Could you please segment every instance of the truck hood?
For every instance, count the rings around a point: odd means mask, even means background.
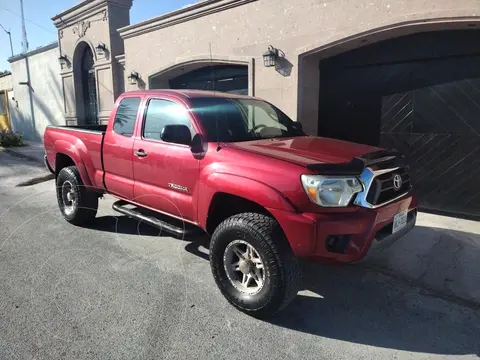
[[[278,138],[240,142],[228,143],[227,146],[250,152],[259,154],[294,163],[303,166],[321,163],[345,163],[350,161],[355,157],[379,150],[381,149],[375,147],[328,138],[301,136],[303,137]]]

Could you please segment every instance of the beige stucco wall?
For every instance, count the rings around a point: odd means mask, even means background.
[[[249,71],[249,93],[273,102],[293,118],[302,121],[307,132],[315,134],[317,130],[320,73],[318,67],[319,60],[333,54],[377,41],[414,32],[480,26],[480,6],[478,0],[406,0],[402,1],[376,0],[361,2],[354,0],[206,0],[186,8],[129,26],[129,11],[133,0],[86,0],[52,18],[59,31],[60,52],[71,60],[61,71],[64,96],[63,107],[68,123],[75,123],[82,118],[83,102],[79,69],[81,44],[87,44],[93,49],[102,41],[109,51],[102,57],[94,53],[97,88],[98,115],[100,122],[106,122],[115,98],[123,91],[149,87],[149,77],[173,68],[178,73],[179,64],[209,63],[211,57],[213,61],[248,65]],[[270,44],[279,49],[285,54],[278,69],[264,67],[262,55]],[[141,79],[137,85],[128,85],[127,77],[133,71],[139,72]]]
[[[80,106],[84,101],[81,89],[81,72],[80,70],[83,47],[77,49],[80,43],[86,43],[91,49],[94,56],[97,80],[99,68],[110,67],[110,59],[97,57],[95,50],[95,46],[100,42],[106,43],[107,48],[110,48],[109,37],[104,35],[109,33],[109,26],[105,14],[107,7],[106,5],[88,15],[88,20],[80,20],[59,30],[59,42],[62,55],[66,55],[69,61],[62,69],[61,73],[62,77],[62,85],[65,95],[64,110],[67,120],[72,123],[76,122],[77,112],[77,103],[79,107],[79,117],[83,117],[83,106]],[[101,79],[100,84],[100,91],[97,90],[97,95],[100,101],[108,101],[113,102],[112,86],[109,84],[103,84]],[[75,83],[77,86],[77,93],[75,90]],[[103,115],[100,110],[99,115]]]
[[[424,31],[435,28],[440,29],[454,26],[466,28],[468,23],[478,23],[480,8],[478,0],[406,0],[402,1],[376,0],[362,2],[355,0],[271,0],[235,1],[223,0],[216,3],[235,7],[220,11],[212,11],[209,15],[202,14],[202,7],[189,12],[131,26],[120,30],[125,45],[125,77],[132,71],[137,71],[148,85],[149,76],[175,64],[195,59],[209,59],[209,43],[212,48],[212,58],[219,59],[254,60],[254,94],[275,103],[294,119],[299,118],[309,132],[316,133],[318,106],[318,84],[319,80],[318,63],[321,55],[311,53],[316,49],[326,47],[330,44],[337,44],[336,50],[358,46],[408,31]],[[292,66],[290,75],[284,76],[274,69],[263,67],[262,54],[270,44],[284,52],[285,58]],[[126,85],[129,90],[138,89],[138,85]],[[355,39],[360,33],[363,39]],[[343,43],[343,39],[349,39],[348,43]]]
[[[9,75],[5,75],[0,77],[0,91],[3,90],[11,90],[12,88],[12,83],[11,79],[12,77],[10,73]]]
[[[68,124],[82,123],[83,114],[83,107],[84,103],[81,80],[81,60],[84,47],[89,46],[93,53],[95,62],[94,67],[96,80],[96,87],[98,110],[98,118],[100,123],[106,122],[113,107],[115,99],[123,90],[123,79],[116,74],[122,74],[119,64],[115,57],[124,53],[123,43],[116,29],[129,24],[129,10],[133,0],[91,0],[83,2],[52,18],[58,30],[59,46],[61,54],[67,56],[69,61],[62,67],[61,73],[64,98],[63,106],[66,119]],[[101,55],[97,54],[95,48],[100,43],[105,44],[107,51]]]
[[[63,109],[63,96],[61,87],[60,66],[58,60],[59,53],[56,45],[45,50],[30,55],[20,56],[11,61],[12,81],[15,100],[10,102],[10,110],[13,130],[23,132],[25,138],[31,140],[42,140],[46,126],[51,125],[65,125]]]

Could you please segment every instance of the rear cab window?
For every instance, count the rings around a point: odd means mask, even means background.
[[[140,103],[142,99],[139,97],[129,97],[121,100],[119,104],[115,115],[113,127],[113,131],[118,134],[128,137],[133,136],[136,121]]]

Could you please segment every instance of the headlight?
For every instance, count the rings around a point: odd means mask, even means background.
[[[354,177],[308,175],[301,175],[301,181],[307,195],[311,201],[321,206],[328,207],[344,207],[349,205],[355,194],[362,191],[363,187],[358,178]]]

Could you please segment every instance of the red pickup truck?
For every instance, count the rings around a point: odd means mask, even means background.
[[[210,262],[214,279],[226,299],[237,308],[256,317],[270,316],[286,306],[296,295],[300,285],[298,257],[339,262],[354,262],[400,238],[414,226],[417,212],[407,164],[401,154],[369,146],[325,138],[305,136],[299,123],[293,121],[274,105],[256,98],[229,94],[191,90],[148,90],[125,93],[118,98],[107,125],[87,126],[47,127],[44,137],[46,166],[56,175],[57,200],[62,214],[68,222],[79,225],[92,221],[96,216],[99,198],[107,192],[119,199],[113,206],[115,210],[163,229],[178,236],[206,233],[210,235]]]

